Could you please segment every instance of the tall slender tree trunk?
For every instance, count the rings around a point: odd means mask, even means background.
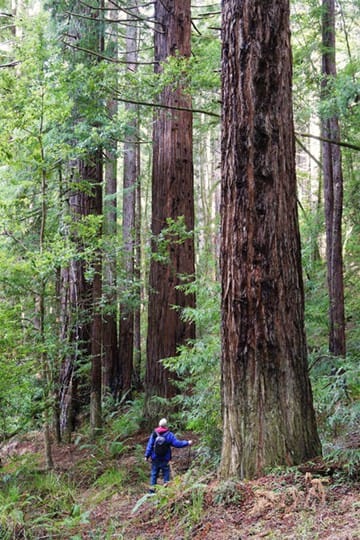
[[[134,369],[135,387],[139,390],[141,387],[141,362],[142,358],[141,335],[141,309],[142,295],[141,272],[141,220],[142,216],[141,207],[140,157],[140,148],[137,156],[138,160],[138,164],[137,168],[138,172],[138,180],[136,188],[135,228],[135,260],[134,277],[137,284],[137,299],[134,317]]]
[[[126,104],[126,110],[129,115],[129,120],[127,140],[124,146],[123,206],[123,221],[122,226],[124,250],[124,267],[126,278],[124,289],[130,288],[130,292],[127,296],[131,301],[127,303],[123,302],[120,306],[120,327],[119,348],[121,372],[121,390],[123,394],[128,394],[132,387],[134,352],[134,317],[136,296],[135,291],[135,275],[134,268],[135,246],[135,204],[138,175],[138,163],[139,141],[137,105],[131,104]],[[128,7],[129,12],[128,17],[129,21],[126,32],[126,49],[127,69],[132,72],[136,72],[137,67],[138,45],[137,21],[131,20],[134,15],[138,15],[137,1],[133,1]]]
[[[103,350],[102,299],[103,270],[102,249],[98,244],[93,262],[94,270],[92,288],[91,341],[91,372],[90,395],[90,425],[93,438],[95,438],[102,427],[102,384]],[[95,216],[103,216],[103,151],[101,145],[90,157],[89,163],[86,164],[85,176],[89,175],[89,181],[91,189],[91,208],[90,213]],[[105,7],[105,0],[100,0],[98,4],[99,9],[95,11],[95,15],[98,19],[96,52],[103,54],[105,47],[105,29],[104,25]],[[96,239],[101,241],[102,235],[102,225],[97,229]]]
[[[49,361],[46,344],[45,327],[45,307],[46,285],[45,279],[41,278],[40,281],[39,308],[39,319],[40,323],[39,328],[41,348],[41,361],[42,377],[44,388],[44,441],[46,465],[48,469],[53,469],[52,441],[51,434],[52,402],[54,381],[52,379],[49,367]],[[39,239],[39,248],[40,256],[42,256],[44,247],[47,217],[47,205],[46,201],[47,193],[47,176],[44,168],[41,175],[41,219]],[[42,140],[43,116],[41,118],[40,137],[39,137],[42,162],[45,163],[45,155]]]
[[[93,273],[91,307],[91,372],[90,395],[90,424],[93,438],[97,435],[102,426],[102,318],[101,304],[102,294],[102,254],[100,248],[97,248],[93,264],[94,269]],[[102,180],[102,153],[101,148],[94,157],[94,162],[86,165],[84,170],[81,171],[81,176],[90,184],[91,188],[90,213],[95,216],[102,216],[102,191],[103,187]],[[101,236],[101,229],[97,233],[99,239]]]
[[[326,142],[322,142],[322,149],[325,211],[326,236],[327,274],[329,298],[329,351],[338,356],[345,356],[346,352],[344,296],[342,247],[342,218],[343,196],[343,182],[341,152],[339,145]],[[323,48],[322,61],[322,97],[325,101],[329,95],[329,86],[336,75],[335,44],[335,0],[323,0],[322,37]],[[323,118],[321,124],[323,138],[340,142],[340,131],[338,117],[334,114],[330,117]]]
[[[104,295],[106,299],[106,309],[103,315],[103,385],[105,391],[110,391],[115,397],[120,381],[119,371],[118,342],[117,317],[117,286],[116,271],[117,260],[115,252],[109,249],[104,260]],[[112,245],[112,240],[117,234],[117,159],[116,155],[117,149],[115,144],[115,149],[106,149],[105,154],[105,191],[104,214],[104,233],[108,239],[109,244]],[[107,31],[106,56],[116,59],[118,55],[118,46],[117,25],[115,21],[118,16],[118,12],[114,7],[110,0],[106,0],[105,6],[109,8],[106,14],[107,18],[114,20],[114,24],[109,24]],[[117,101],[111,98],[108,103],[108,113],[111,120],[116,117],[118,109]]]
[[[168,261],[158,261],[156,243],[151,246],[153,254],[150,265],[147,352],[147,361],[145,381],[147,399],[156,394],[167,397],[173,396],[176,392],[168,372],[159,360],[176,355],[177,347],[194,337],[195,330],[193,325],[183,321],[180,314],[173,306],[194,306],[195,300],[193,295],[187,295],[178,287],[181,283],[180,274],[190,280],[194,273],[194,243],[193,238],[180,242],[170,240],[167,252]],[[192,146],[192,113],[184,110],[161,109],[155,114],[153,132],[152,210],[152,234],[156,237],[166,228],[168,219],[175,220],[183,215],[187,231],[193,231],[194,225],[193,169]],[[190,57],[191,6],[189,0],[158,0],[155,4],[155,60],[157,73],[161,70],[161,65],[169,56],[178,54],[182,57]],[[180,85],[176,88],[169,86],[159,96],[160,104],[172,107],[191,108],[191,100]]]
[[[103,315],[103,381],[104,391],[110,391],[115,396],[119,383],[119,372],[117,326],[117,302],[116,285],[117,287],[116,266],[117,262],[115,252],[110,249],[109,250],[104,261],[104,278],[105,288],[104,295],[106,299],[106,309]],[[111,239],[115,237],[117,233],[117,161],[115,152],[106,151],[105,174],[105,191],[106,201],[104,204],[104,232],[111,246]],[[108,104],[109,114],[114,117],[117,109],[117,105],[115,101]]]
[[[304,323],[304,305],[296,193],[295,158],[291,90],[291,60],[288,0],[224,0],[222,6],[222,191],[221,198],[222,241],[221,252],[222,291],[222,392],[223,442],[220,471],[223,476],[252,477],[262,474],[266,467],[297,464],[319,454],[321,450],[316,428],[308,370]]]

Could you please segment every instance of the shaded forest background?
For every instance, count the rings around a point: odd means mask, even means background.
[[[197,0],[192,3],[191,55],[176,54],[155,59],[160,69],[154,69],[153,35],[162,31],[154,23],[152,6],[138,2],[49,2],[1,2],[0,89],[0,298],[0,416],[0,440],[5,441],[36,428],[45,431],[47,467],[53,466],[52,444],[71,441],[84,432],[101,447],[101,434],[112,433],[121,453],[121,440],[150,425],[157,415],[171,412],[173,425],[201,434],[200,448],[204,461],[218,464],[221,441],[220,372],[220,282],[219,278],[220,214],[220,4]],[[358,446],[345,444],[358,433],[359,417],[360,302],[359,269],[360,229],[358,29],[360,3],[346,0],[336,2],[336,71],[324,76],[324,57],[328,51],[323,34],[324,6],[317,0],[291,2],[293,65],[293,104],[297,147],[296,157],[309,364],[317,420],[325,457],[345,459],[348,475],[359,475]],[[171,115],[175,108],[192,110],[192,150],[194,158],[194,228],[189,228],[184,214],[166,218],[161,230],[154,235],[154,143],[153,130],[154,114]],[[344,294],[344,340],[340,351],[333,343],[329,294],[329,254],[327,242],[326,172],[324,168],[327,121],[336,118],[340,135],[335,146],[340,149],[343,184],[341,253]],[[176,275],[176,301],[171,307],[191,331],[164,354],[155,347],[170,340],[170,325],[152,326],[148,314],[152,264],[166,265],[171,244],[183,246],[193,241],[195,272],[190,284]],[[162,97],[168,88],[182,88],[181,102],[164,105]],[[158,376],[153,362],[163,358]]]

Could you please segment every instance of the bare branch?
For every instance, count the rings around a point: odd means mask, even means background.
[[[192,19],[191,22],[191,24],[194,29],[197,33],[198,35],[202,35],[200,31],[197,27],[194,22],[194,19]]]
[[[89,15],[87,15],[70,11],[66,10],[68,11],[63,12],[68,15],[76,18],[81,19],[89,20],[93,22],[98,23],[100,22],[98,18],[95,18]],[[133,22],[126,19],[112,19],[108,18],[104,17],[106,18],[101,19],[101,22],[112,23],[122,23],[124,24],[128,22]],[[136,18],[132,21],[135,22]]]
[[[21,62],[17,61],[15,61],[8,63],[4,64],[0,64],[0,68],[6,68],[13,67],[19,64]]]
[[[217,118],[220,118],[220,114],[215,113],[201,109],[197,109],[182,107],[178,107],[172,106],[156,103],[141,101],[128,99],[120,97],[117,97],[116,100],[121,102],[152,107],[155,108],[169,109],[170,110],[186,111],[194,113],[204,114],[210,116]]]
[[[339,146],[351,149],[358,151],[360,151],[360,146],[349,143],[334,140],[319,136],[306,133],[295,133],[295,135],[302,137],[312,138],[320,141],[325,142]]]
[[[320,162],[306,147],[300,140],[298,137],[295,137],[297,143],[305,153],[307,153],[312,160],[317,164],[320,169],[322,166]]]

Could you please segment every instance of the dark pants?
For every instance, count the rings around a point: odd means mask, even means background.
[[[151,486],[157,485],[157,481],[159,476],[160,471],[162,472],[164,484],[168,483],[170,480],[170,466],[168,461],[154,460],[152,461],[151,472],[151,477],[150,482]]]

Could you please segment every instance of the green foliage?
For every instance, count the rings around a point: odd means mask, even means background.
[[[190,533],[197,524],[202,521],[202,517],[204,506],[204,494],[205,496],[206,485],[198,482],[193,485],[190,492],[189,496],[185,499],[183,509],[181,509],[182,518],[180,520],[180,524],[184,524],[185,530]]]
[[[110,448],[109,448],[111,456],[115,457],[119,456],[127,450],[128,450],[128,447],[121,441],[114,441],[110,443]]]
[[[322,262],[318,261],[313,267],[312,273],[306,273],[304,277],[305,296],[306,300],[305,305],[305,320],[307,335],[308,346],[310,351],[314,350],[318,351],[327,347],[328,337],[328,292],[326,286],[326,268]]]
[[[14,464],[10,462],[2,476],[2,488],[0,492],[0,521],[2,538],[15,538],[20,532],[30,539],[39,537],[37,533],[43,529],[56,534],[71,522],[71,526],[79,522],[80,508],[75,502],[76,497],[74,486],[64,477],[53,472],[45,473],[34,469],[34,455],[30,462],[26,459],[16,462],[16,471],[12,474],[11,469]],[[63,515],[67,517],[63,520],[58,517]],[[81,519],[85,518],[82,514]]]
[[[239,505],[244,499],[244,489],[243,485],[239,482],[230,478],[229,480],[223,481],[217,484],[214,490],[213,495],[213,499],[215,504],[225,506],[235,504]]]
[[[318,418],[318,427],[326,445],[328,441],[343,440],[347,433],[356,432],[360,421],[360,371],[358,358],[351,358],[343,359],[320,356],[314,364],[312,375],[315,404]]]
[[[112,436],[115,441],[134,435],[139,429],[141,425],[143,417],[144,403],[143,396],[139,396],[130,402],[128,402],[120,407],[117,406],[115,410],[108,413],[105,419],[106,423],[111,426],[111,432]]]
[[[316,0],[311,0],[305,3],[292,2],[291,20],[292,36],[293,72],[293,101],[296,126],[308,126],[314,115],[314,108],[318,102],[319,96],[320,66],[321,20],[321,8]]]
[[[352,121],[353,114],[356,113],[355,107],[360,88],[360,83],[352,76],[351,71],[355,71],[359,69],[359,66],[352,65],[351,67],[337,73],[336,77],[327,77],[327,99],[322,101],[319,108],[320,117],[325,119],[335,116],[342,118],[344,122],[348,120]]]
[[[92,187],[85,179],[76,183],[73,168],[67,165],[100,148],[113,150],[115,142],[122,136],[123,121],[109,119],[106,102],[117,75],[112,66],[97,62],[86,63],[83,58],[74,63],[64,58],[64,52],[51,27],[48,14],[44,13],[27,17],[24,10],[21,18],[16,21],[19,39],[12,38],[13,52],[19,68],[0,70],[0,116],[2,127],[0,134],[0,232],[0,322],[6,329],[0,343],[0,367],[4,369],[3,383],[0,387],[1,412],[0,427],[2,435],[27,425],[34,420],[38,424],[42,413],[50,404],[54,389],[50,386],[58,380],[61,359],[79,344],[59,342],[58,284],[59,270],[75,259],[84,261],[86,279],[90,282],[94,279],[94,265],[104,245],[98,240],[102,224],[102,217],[88,216],[76,221],[66,213],[66,204],[72,179],[72,188],[90,194]],[[39,297],[44,301],[44,324],[39,331]],[[83,321],[89,314],[79,310],[76,315]],[[40,383],[38,377],[44,378],[42,370],[47,372],[48,380]],[[38,406],[36,412],[31,404],[35,395]],[[44,361],[42,366],[38,365],[41,357]],[[43,238],[39,238],[43,226]],[[112,250],[117,247],[113,241]],[[42,395],[39,401],[39,387]]]
[[[340,468],[337,472],[336,477],[336,481],[343,482],[351,481],[358,482],[360,478],[360,453],[358,447],[348,447],[350,448],[338,447],[329,445],[325,448],[327,452],[326,457],[330,462],[338,464]],[[355,441],[355,446],[358,446],[358,440]]]
[[[0,114],[3,129],[0,135],[0,148],[6,151],[1,155],[2,163],[0,210],[0,228],[3,233],[0,242],[0,267],[7,270],[0,272],[0,295],[2,299],[0,310],[0,319],[7,329],[6,341],[0,344],[1,362],[9,359],[4,378],[8,384],[0,389],[0,398],[6,406],[3,410],[8,422],[7,430],[25,426],[30,421],[39,421],[44,409],[44,399],[49,395],[48,380],[44,380],[39,358],[49,362],[49,374],[55,368],[54,357],[58,349],[57,334],[54,330],[55,317],[54,306],[54,278],[59,265],[50,246],[50,237],[54,230],[55,218],[51,212],[58,202],[58,193],[50,181],[57,170],[59,155],[53,144],[54,139],[52,131],[55,123],[60,122],[67,116],[67,110],[55,106],[58,95],[53,87],[55,70],[59,74],[59,65],[56,61],[54,42],[46,38],[47,17],[42,15],[32,20],[31,29],[25,16],[22,21],[22,40],[16,44],[17,59],[21,64],[21,71],[11,70],[0,76]],[[43,298],[48,316],[45,321],[40,322],[39,298]],[[40,236],[42,223],[47,225],[42,239]],[[19,373],[17,380],[13,377],[14,371]],[[44,181],[49,189],[44,193]]]
[[[185,241],[193,236],[193,231],[188,231],[185,222],[184,216],[179,216],[176,220],[169,218],[166,219],[166,225],[159,234],[153,237],[153,242],[154,248],[152,254],[152,258],[157,261],[166,264],[169,260],[169,249],[172,244],[183,244]]]
[[[165,487],[157,485],[156,490],[154,495],[147,494],[140,498],[132,509],[132,514],[135,514],[143,504],[149,503],[156,507],[158,513],[162,516],[162,520],[167,519],[184,527],[189,532],[201,521],[204,504],[204,497],[206,488],[206,484],[196,480],[186,482],[186,479],[182,479],[178,477]]]
[[[186,308],[182,313],[184,319],[196,323],[198,337],[187,345],[180,347],[177,356],[163,360],[164,365],[180,377],[180,381],[175,381],[182,392],[173,400],[180,406],[180,416],[182,421],[190,429],[201,434],[202,444],[209,447],[213,452],[218,452],[221,441],[220,396],[220,342],[219,319],[219,297],[220,291],[219,284],[209,282],[206,277],[200,277],[190,284],[183,285],[184,290],[196,294],[198,308]]]
[[[103,474],[98,477],[94,483],[94,486],[96,487],[105,488],[103,487],[121,489],[127,483],[128,479],[128,472],[124,469],[112,468],[110,469],[106,469]]]

